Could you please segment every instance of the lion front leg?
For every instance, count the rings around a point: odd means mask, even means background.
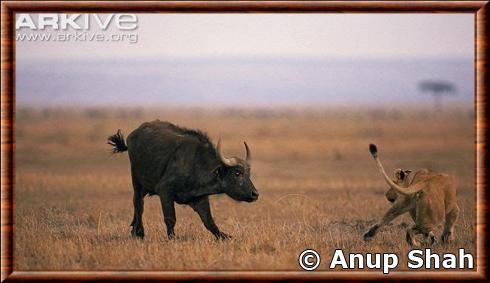
[[[386,213],[380,222],[372,226],[364,235],[364,240],[367,241],[374,237],[377,233],[379,229],[388,224],[397,217],[405,213],[410,210],[412,206],[411,202],[403,201],[395,203]]]
[[[419,227],[415,226],[407,230],[406,235],[406,240],[408,244],[412,247],[419,247],[423,245],[427,247],[429,247],[433,245],[437,242],[434,234],[432,231],[426,232],[424,233]],[[424,238],[423,243],[420,243],[415,237],[419,234],[423,234]]]
[[[416,239],[416,235],[421,233],[417,228],[415,225],[414,227],[407,229],[406,234],[406,240],[409,245],[413,247],[419,247],[420,245],[420,244]]]

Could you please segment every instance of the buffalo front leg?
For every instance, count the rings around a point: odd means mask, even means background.
[[[141,188],[138,184],[136,180],[133,180],[134,191],[133,200],[134,212],[133,219],[131,225],[132,226],[131,235],[137,237],[143,238],[144,236],[144,231],[142,219],[142,215],[144,210],[144,200],[145,192],[144,194]]]
[[[173,239],[175,235],[174,230],[174,228],[176,221],[174,202],[172,198],[167,195],[160,195],[160,198],[162,209],[164,220],[167,230],[167,235],[168,239]]]
[[[207,229],[208,230],[218,239],[227,239],[232,237],[220,231],[213,219],[210,208],[209,200],[207,196],[205,196],[194,202],[189,205],[199,214],[199,215],[203,223]]]
[[[372,226],[364,235],[364,239],[365,241],[369,240],[375,236],[379,230],[379,229],[388,224],[397,217],[405,213],[411,209],[412,208],[410,203],[408,202],[399,202],[401,203],[396,203],[386,212],[384,216],[380,222]]]

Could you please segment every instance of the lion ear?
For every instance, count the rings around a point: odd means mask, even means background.
[[[401,170],[403,171],[400,171],[400,180],[404,180],[406,176],[406,175],[405,171]]]
[[[402,179],[401,175],[403,171],[404,170],[402,170],[398,168],[394,170],[394,176],[395,180],[397,180]]]

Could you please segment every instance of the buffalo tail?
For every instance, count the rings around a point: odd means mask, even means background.
[[[109,145],[113,146],[112,151],[112,153],[120,153],[126,151],[127,151],[128,148],[127,148],[124,137],[120,129],[119,129],[116,134],[109,136],[107,142]]]

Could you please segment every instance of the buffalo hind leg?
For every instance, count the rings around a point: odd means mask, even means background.
[[[212,216],[210,208],[209,200],[207,196],[205,196],[194,202],[189,205],[198,213],[203,223],[207,229],[218,239],[224,240],[225,239],[231,238],[231,236],[225,233],[221,232],[215,223]]]
[[[137,237],[144,238],[144,231],[142,219],[142,215],[144,210],[144,198],[146,194],[143,191],[141,187],[135,179],[133,178],[134,195],[133,196],[134,216],[131,225],[132,226],[131,235]]]
[[[456,207],[452,209],[449,213],[446,214],[445,219],[445,223],[444,230],[441,236],[441,238],[442,242],[447,243],[451,241],[454,233],[453,228],[455,223],[458,218],[460,210],[457,206]]]

